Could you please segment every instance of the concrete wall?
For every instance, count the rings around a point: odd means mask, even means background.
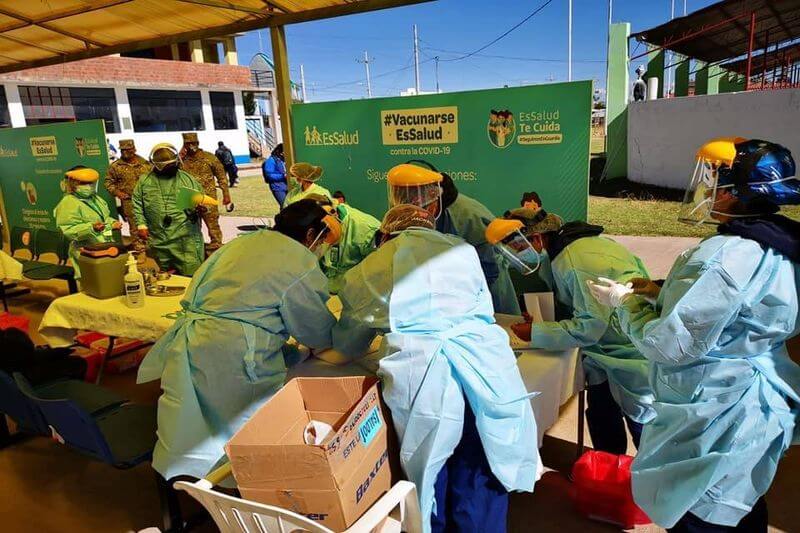
[[[758,91],[665,99],[645,102],[633,102],[628,107],[628,177],[631,181],[675,188],[685,188],[693,170],[695,153],[700,146],[713,138],[731,136],[769,140],[787,146],[796,158],[800,158],[800,128],[797,121],[800,116],[800,88],[783,90]]]

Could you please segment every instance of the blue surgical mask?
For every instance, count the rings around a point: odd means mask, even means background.
[[[517,253],[517,257],[522,261],[527,264],[530,268],[535,270],[538,266],[540,262],[540,255],[531,247]]]
[[[95,194],[95,189],[94,185],[90,184],[83,184],[75,187],[74,193],[77,197],[82,198],[89,198]]]

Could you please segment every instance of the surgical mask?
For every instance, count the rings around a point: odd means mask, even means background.
[[[74,194],[78,197],[83,198],[88,198],[95,194],[95,186],[91,184],[76,185]]]

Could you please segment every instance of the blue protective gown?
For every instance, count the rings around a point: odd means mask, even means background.
[[[637,277],[648,278],[648,273],[641,260],[617,242],[601,236],[582,237],[567,245],[553,260],[548,262],[556,297],[573,318],[556,322],[536,323],[532,325],[532,347],[548,350],[563,350],[576,347],[581,348],[584,358],[583,364],[588,385],[597,385],[607,381],[613,397],[628,417],[639,423],[648,423],[655,416],[652,408],[653,394],[649,382],[649,363],[621,331],[611,309],[598,303],[589,291],[586,281],[604,277],[623,283]]]
[[[474,249],[459,238],[424,229],[409,229],[383,245],[345,275],[345,285],[339,295],[343,305],[341,319],[333,331],[334,348],[354,358],[363,354],[376,334],[384,332],[378,374],[383,379],[383,396],[391,411],[401,444],[401,463],[407,476],[418,487],[425,531],[429,531],[431,514],[434,509],[434,484],[441,469],[461,440],[466,398],[475,415],[476,425],[492,471],[507,490],[533,491],[539,463],[535,420],[507,335],[494,321],[490,294]]]
[[[716,234],[680,256],[664,284],[655,308],[639,297],[628,298],[617,311],[622,329],[642,354],[652,362],[650,379],[655,393],[655,419],[645,427],[637,457],[632,466],[633,495],[637,504],[661,527],[671,527],[688,511],[707,522],[734,527],[771,485],[779,460],[792,442],[800,398],[800,368],[789,359],[784,341],[797,333],[799,268],[783,256],[748,239]]]
[[[437,221],[436,228],[440,232],[461,237],[475,248],[479,256],[481,267],[490,289],[495,312],[500,313],[519,315],[521,312],[505,259],[485,238],[485,230],[488,224],[496,217],[483,205],[477,201],[459,192],[455,201],[447,207]]]
[[[309,347],[324,348],[331,345],[330,331],[336,321],[327,308],[327,279],[320,270],[315,256],[301,244],[277,232],[266,230],[241,236],[221,248],[208,259],[195,274],[181,303],[184,313],[151,350],[139,369],[138,383],[160,379],[163,392],[158,403],[158,438],[153,457],[153,467],[167,479],[178,475],[205,476],[224,455],[223,446],[248,418],[284,384],[286,372],[282,347],[290,335]]]

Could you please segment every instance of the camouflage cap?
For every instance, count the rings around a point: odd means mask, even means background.
[[[518,220],[524,224],[523,232],[527,235],[534,233],[546,233],[559,230],[563,224],[563,220],[557,215],[551,213],[547,213],[544,209],[517,208],[507,212],[504,216],[508,219]]]
[[[135,147],[134,140],[130,139],[121,139],[119,142],[119,147],[121,150],[128,149],[134,149],[135,151]]]
[[[188,132],[182,134],[184,144],[185,143],[197,143],[199,142],[198,137],[196,132]]]

